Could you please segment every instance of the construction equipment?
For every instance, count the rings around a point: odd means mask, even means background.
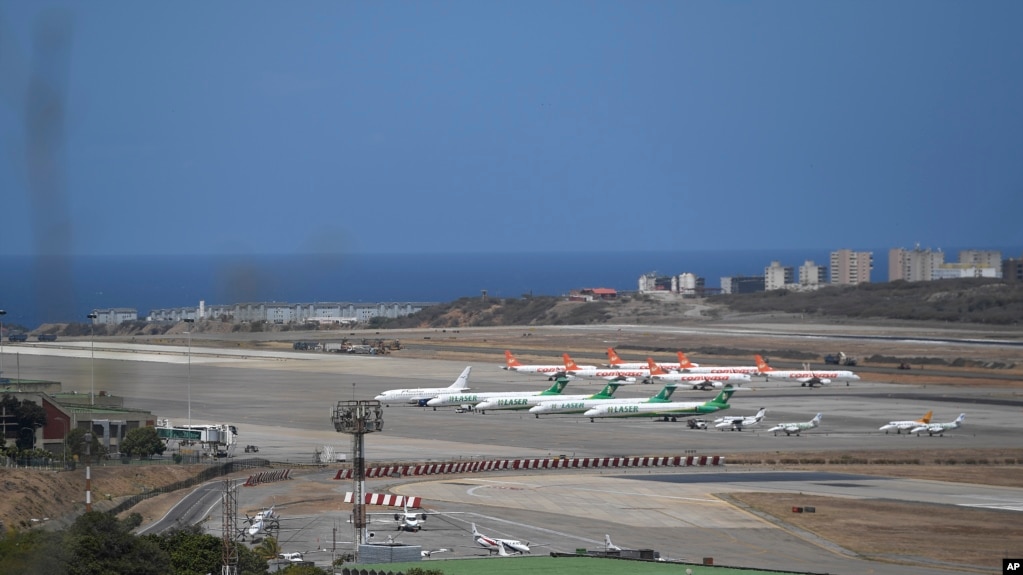
[[[857,365],[857,359],[851,356],[847,356],[844,352],[839,352],[836,354],[830,354],[824,357],[825,364],[848,366],[853,366]]]

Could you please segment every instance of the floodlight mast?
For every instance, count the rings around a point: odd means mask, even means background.
[[[367,525],[365,509],[365,462],[364,439],[365,434],[383,430],[383,410],[380,400],[353,401],[339,401],[332,416],[332,422],[337,432],[352,434],[353,499],[352,522],[358,545],[365,545],[367,541]]]

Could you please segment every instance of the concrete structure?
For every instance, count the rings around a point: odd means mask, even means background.
[[[241,323],[263,321],[279,324],[311,322],[316,323],[348,323],[365,322],[377,317],[394,318],[408,316],[434,304],[430,302],[341,303],[301,303],[265,302],[207,306],[201,301],[199,308],[186,307],[151,310],[148,320],[153,321],[180,321],[187,319],[203,318],[234,323]]]
[[[765,291],[770,291],[778,289],[784,289],[786,285],[794,283],[794,269],[790,266],[783,266],[777,261],[772,261],[770,266],[766,267],[764,272],[765,282]]]
[[[1002,278],[1010,281],[1019,282],[1023,282],[1023,255],[1019,258],[1011,258],[1005,259],[1002,263]]]
[[[912,251],[901,248],[892,248],[889,253],[889,281],[903,280],[908,281],[931,281],[934,277],[934,271],[944,263],[944,254],[941,250],[933,251],[929,249],[923,250],[917,245]]]
[[[816,289],[827,284],[828,276],[828,268],[817,264],[811,260],[806,260],[803,265],[799,267],[799,285],[801,289]]]
[[[638,284],[638,289],[639,293],[659,292],[671,292],[674,279],[672,276],[666,276],[658,275],[655,271],[639,277]]]
[[[834,285],[853,285],[863,283],[870,283],[873,266],[872,252],[855,252],[849,249],[841,249],[830,253],[830,283]]]
[[[979,268],[993,268],[1000,271],[1002,263],[1002,256],[1000,251],[996,250],[961,250],[959,253],[959,263],[965,265],[973,266]]]
[[[91,315],[97,316],[91,319],[93,325],[110,325],[115,326],[127,321],[138,321],[138,316],[136,308],[113,308],[111,309],[100,309],[92,310]]]
[[[1001,267],[978,267],[970,264],[954,263],[948,263],[940,266],[933,271],[932,280],[963,278],[971,278],[975,277],[994,278],[1001,277]]]
[[[721,277],[721,292],[725,294],[730,294],[753,293],[765,291],[765,276],[734,276],[730,277]]]

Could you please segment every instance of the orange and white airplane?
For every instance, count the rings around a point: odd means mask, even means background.
[[[562,355],[564,363],[564,371],[568,376],[595,379],[600,379],[620,381],[626,383],[634,383],[639,380],[648,381],[650,374],[649,368],[637,369],[600,368],[589,366],[580,366],[575,363],[567,353]]]
[[[680,366],[677,371],[688,373],[709,373],[713,374],[732,373],[740,373],[750,375],[755,375],[759,373],[757,366],[703,366],[690,362],[683,352],[679,350],[678,354],[680,361]],[[663,367],[663,364],[658,364]]]
[[[759,375],[763,375],[768,379],[784,381],[798,381],[804,387],[811,387],[828,384],[834,381],[852,381],[861,379],[854,372],[847,370],[813,370],[809,369],[799,370],[777,370],[768,365],[760,355],[754,355]]]
[[[566,372],[566,365],[526,365],[517,360],[509,350],[505,350],[506,365],[502,369],[525,374],[547,376],[550,381],[558,374]],[[576,366],[580,369],[596,369],[596,366]]]
[[[646,369],[648,365],[647,361],[639,362],[626,362],[619,357],[614,348],[607,348],[607,355],[609,362],[606,367],[616,369]],[[665,362],[657,362],[660,367],[668,371],[692,367],[699,367],[699,364],[695,364],[689,361],[683,352],[679,351],[677,353],[679,359],[679,363]]]
[[[734,386],[750,381],[750,376],[742,373],[691,373],[681,372],[669,373],[658,366],[653,360],[648,358],[648,366],[651,379],[664,382],[682,382],[691,385],[693,390],[700,389],[722,388],[727,384]]]
[[[887,435],[891,430],[895,430],[897,434],[901,434],[901,431],[905,430],[908,432],[915,428],[929,425],[932,417],[932,411],[929,410],[923,417],[916,420],[912,420],[892,421],[880,427],[879,430],[884,431]]]

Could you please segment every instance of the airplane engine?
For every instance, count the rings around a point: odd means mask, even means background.
[[[425,399],[419,399],[416,404],[420,407],[424,407],[427,406],[427,402],[429,401],[429,398]]]
[[[821,379],[820,382],[822,384],[830,384],[832,380],[828,379]]]
[[[421,514],[421,519],[422,521],[426,521],[427,520],[427,516],[424,512],[424,514]]]

